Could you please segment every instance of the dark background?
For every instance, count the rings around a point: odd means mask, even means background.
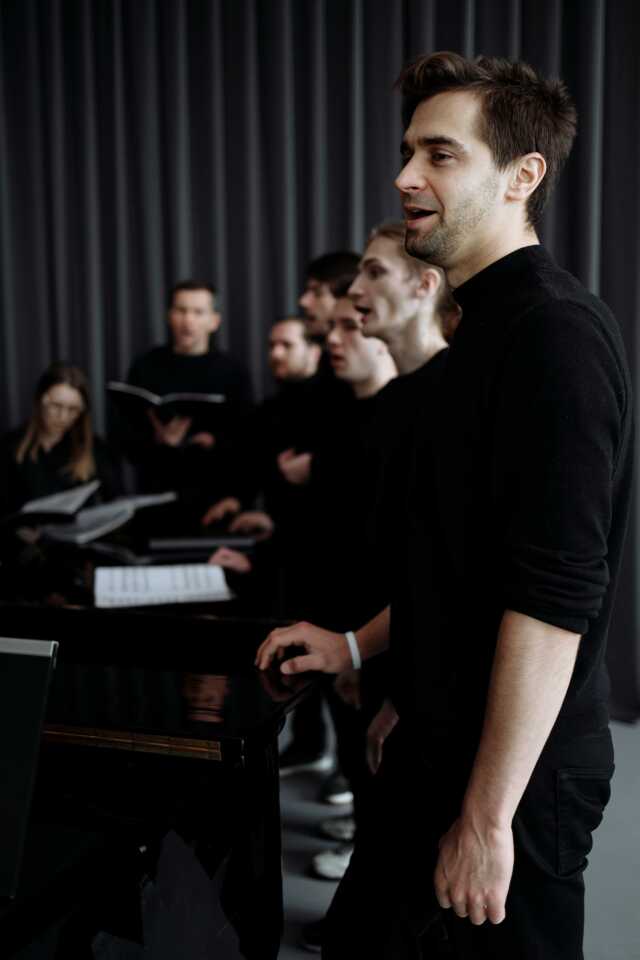
[[[294,310],[307,259],[332,248],[360,248],[370,226],[400,211],[392,183],[399,166],[399,99],[392,87],[403,61],[420,53],[442,49],[520,57],[549,74],[563,76],[577,103],[581,123],[575,148],[545,219],[543,238],[559,261],[612,306],[624,330],[635,382],[640,281],[639,217],[640,213],[640,20],[632,0],[146,0],[0,0],[0,429],[15,425],[27,416],[35,380],[52,358],[81,364],[91,378],[97,426],[104,429],[104,379],[124,376],[132,355],[165,338],[165,291],[175,280],[193,275],[212,279],[219,288],[225,321],[218,342],[248,361],[258,397],[269,387],[265,361],[265,333],[274,316]],[[640,706],[637,575],[640,529],[635,509],[611,645],[616,713],[636,717]]]

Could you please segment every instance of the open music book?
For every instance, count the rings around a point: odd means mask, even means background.
[[[38,514],[47,515],[60,514],[63,518],[73,516],[100,486],[100,480],[94,480],[75,487],[69,490],[35,499],[27,502],[20,509],[19,514]]]
[[[112,396],[125,408],[138,407],[155,407],[162,417],[183,416],[195,416],[208,406],[226,403],[227,398],[224,394],[216,393],[179,392],[169,393],[163,396],[154,393],[144,388],[117,381],[110,381],[107,385],[107,391]]]
[[[177,494],[171,490],[160,494],[136,495],[118,498],[106,504],[102,504],[79,511],[72,522],[64,525],[48,525],[42,528],[42,534],[51,540],[79,545],[84,545],[121,527],[130,520],[138,509],[169,503],[177,500]]]
[[[222,567],[206,564],[185,564],[170,566],[96,567],[94,581],[94,596],[96,608],[148,605],[230,600],[233,596],[227,585]]]

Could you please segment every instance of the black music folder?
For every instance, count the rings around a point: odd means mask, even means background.
[[[56,641],[4,638],[0,636],[0,897],[15,897],[17,890],[39,755],[41,732],[45,713],[48,690],[58,645]]]

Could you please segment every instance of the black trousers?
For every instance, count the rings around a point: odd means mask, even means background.
[[[419,739],[403,730],[401,722],[386,743],[383,763],[375,781],[365,815],[361,820],[353,858],[328,911],[322,956],[326,960],[343,960],[363,955],[369,960],[425,960],[442,955],[433,931],[445,924],[454,958],[470,960],[583,960],[584,883],[583,874],[594,831],[609,797],[614,755],[608,728],[548,745],[535,769],[513,822],[515,868],[506,905],[506,920],[501,924],[475,927],[449,910],[440,911],[432,887],[439,839],[458,816],[469,770],[468,764],[456,765],[449,759],[435,763],[425,756]]]

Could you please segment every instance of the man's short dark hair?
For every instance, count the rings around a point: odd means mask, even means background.
[[[331,284],[331,292],[336,299],[346,297],[351,286],[357,276],[357,270],[352,272],[342,275]]]
[[[328,285],[336,297],[334,286],[350,275],[354,277],[358,269],[359,255],[350,251],[339,251],[325,254],[310,262],[307,269],[307,277]]]
[[[504,169],[510,162],[528,153],[539,152],[547,163],[547,173],[527,202],[527,220],[533,227],[537,224],[559,173],[571,150],[576,131],[577,117],[575,107],[562,81],[541,78],[527,63],[483,56],[470,60],[457,53],[446,51],[422,56],[404,68],[398,80],[403,99],[402,116],[405,128],[409,126],[416,107],[425,100],[444,92],[468,90],[478,95],[481,103],[481,127],[479,134],[489,147],[498,170]]]
[[[186,279],[175,284],[169,291],[167,304],[170,309],[173,306],[174,298],[177,293],[183,291],[193,291],[206,290],[211,296],[213,309],[215,308],[217,291],[214,285],[208,281],[203,281],[196,279]]]

